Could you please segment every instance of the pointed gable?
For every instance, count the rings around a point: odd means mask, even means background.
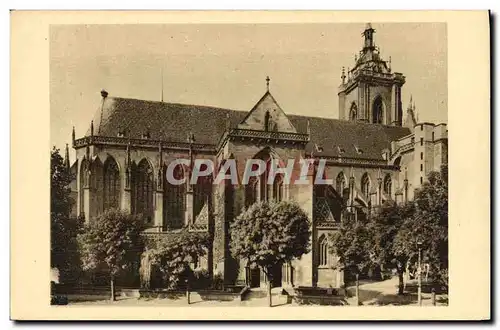
[[[264,94],[264,95],[257,103],[238,126],[238,128],[243,129],[259,130],[264,131],[266,130],[284,132],[297,133],[296,129],[276,101],[269,91]]]

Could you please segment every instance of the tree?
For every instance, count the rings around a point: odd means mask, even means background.
[[[287,201],[277,202],[262,201],[252,205],[238,216],[230,226],[231,240],[230,247],[233,256],[247,260],[247,265],[251,268],[260,267],[268,277],[268,288],[269,306],[272,307],[271,286],[273,278],[272,269],[301,256],[309,251],[310,237],[310,221],[306,213],[294,202]]]
[[[415,211],[414,203],[410,202],[402,205],[398,205],[392,201],[388,201],[382,205],[381,209],[372,216],[371,220],[368,224],[368,231],[372,234],[373,249],[375,260],[378,264],[385,267],[396,268],[398,273],[399,282],[398,289],[398,294],[403,294],[404,288],[404,282],[403,277],[408,258],[408,254],[403,251],[398,250],[394,243],[396,237],[401,230],[405,230],[404,225],[406,220],[412,217]]]
[[[111,300],[115,300],[115,278],[123,271],[129,269],[142,253],[143,245],[141,234],[143,227],[143,221],[139,216],[133,215],[114,209],[110,209],[86,224],[81,234],[78,235],[78,239],[83,266],[84,270],[101,270],[109,274],[111,290]]]
[[[189,278],[192,273],[190,264],[206,254],[210,244],[209,235],[206,233],[191,233],[184,229],[182,232],[173,234],[157,242],[156,246],[147,248],[142,255],[143,265],[141,269],[143,281],[143,285],[149,287],[150,272],[149,271],[151,266],[157,267],[163,276],[164,284],[168,289],[172,289],[176,288],[183,277]]]
[[[430,172],[428,179],[420,188],[415,191],[415,196],[414,200],[415,208],[415,214],[411,217],[407,218],[397,235],[396,235],[394,244],[396,252],[406,255],[413,261],[418,257],[417,241],[422,242],[422,262],[426,263],[430,265],[430,272],[432,280],[441,284],[447,287],[448,259],[448,171],[447,165],[443,165],[440,172]]]
[[[359,275],[364,271],[374,264],[373,239],[366,222],[361,220],[362,217],[356,218],[352,217],[342,222],[338,231],[330,235],[329,239],[331,252],[339,257],[338,268],[355,275],[356,281],[356,302],[359,306]]]
[[[58,149],[54,147],[51,151],[51,170],[50,174],[51,190],[51,257],[51,267],[58,269],[61,281],[74,280],[78,271],[79,267],[76,238],[82,224],[81,219],[70,216],[72,206],[74,202],[70,196],[70,190],[69,185],[72,180],[72,177]]]

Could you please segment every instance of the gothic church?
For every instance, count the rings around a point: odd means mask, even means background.
[[[262,271],[245,268],[244,261],[234,259],[229,252],[229,224],[242,209],[258,200],[277,200],[292,199],[298,202],[312,220],[311,253],[275,270],[274,286],[315,286],[339,288],[343,283],[343,274],[332,267],[338,261],[327,249],[327,234],[336,230],[346,216],[366,216],[385,201],[392,200],[402,203],[413,198],[413,190],[421,185],[430,171],[438,170],[447,160],[447,125],[416,121],[414,105],[411,101],[403,117],[401,94],[406,79],[403,74],[392,71],[391,62],[383,60],[374,40],[375,30],[368,23],[363,33],[363,46],[351,70],[343,70],[338,91],[339,119],[288,115],[269,91],[269,78],[266,92],[249,112],[214,107],[121,98],[109,95],[105,90],[101,92],[102,102],[85,136],[76,138],[74,131],[72,145],[76,152],[76,162],[70,167],[76,178],[72,185],[76,203],[73,212],[90,221],[108,208],[117,208],[142,215],[147,225],[145,235],[165,239],[181,230],[210,232],[214,247],[199,264],[213,274],[219,274],[227,284],[247,284],[253,287],[262,286],[266,279]],[[220,165],[227,159],[236,160],[239,176],[244,171],[246,159],[278,160],[318,158],[326,159],[325,177],[333,180],[333,185],[297,185],[287,185],[279,175],[272,186],[264,184],[265,180],[254,178],[248,185],[224,183],[215,186],[209,179],[195,185],[171,185],[166,179],[166,166],[176,158],[207,158]],[[177,167],[174,176],[179,179],[187,175],[189,168]]]

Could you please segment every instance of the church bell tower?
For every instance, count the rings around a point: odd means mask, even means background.
[[[362,50],[354,56],[354,65],[352,69],[348,68],[346,73],[345,67],[342,70],[341,79],[341,83],[338,90],[339,102],[339,117],[343,120],[359,121],[368,123],[398,126],[402,126],[402,116],[401,89],[405,82],[405,78],[402,73],[392,72],[390,56],[388,62],[382,59],[379,48],[375,44],[374,37],[375,31],[370,23],[367,23],[365,29],[362,34],[364,41]]]

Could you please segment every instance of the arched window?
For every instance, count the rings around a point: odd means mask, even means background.
[[[259,179],[255,177],[250,177],[250,178],[246,187],[245,188],[245,206],[248,207],[257,202],[259,197],[258,195],[258,191],[259,187],[258,188],[259,183]]]
[[[104,183],[105,177],[104,166],[101,162],[99,158],[98,158],[93,161],[88,163],[89,171],[86,179],[86,183],[89,188],[94,192],[91,196],[90,203],[91,206],[89,210],[90,212],[89,216],[92,217],[102,214],[104,212],[105,200],[105,188]]]
[[[392,180],[390,174],[387,174],[384,179],[384,193],[388,195],[389,196],[391,196],[392,192]]]
[[[136,168],[133,178],[134,185],[133,186],[134,199],[133,200],[133,212],[136,214],[142,214],[143,217],[148,223],[152,221],[154,209],[153,208],[153,171],[151,166],[147,160],[143,159]]]
[[[358,120],[357,119],[357,107],[355,103],[353,102],[350,109],[349,115],[349,119],[352,121]]]
[[[264,123],[264,129],[265,131],[269,131],[270,119],[270,114],[268,109],[265,114]]]
[[[166,180],[166,191],[165,195],[166,201],[166,209],[166,218],[168,222],[168,227],[172,229],[177,229],[182,228],[184,223],[185,203],[185,183],[179,184],[174,184]],[[182,180],[184,177],[184,171],[181,165],[177,165],[173,172],[173,177],[177,180]]]
[[[346,184],[345,177],[343,173],[344,172],[340,172],[337,177],[336,180],[336,190],[339,195],[343,196],[344,189],[346,188]]]
[[[259,198],[255,197],[255,202],[259,199],[263,201],[274,200],[279,201],[283,200],[284,196],[284,181],[282,173],[276,173],[274,176],[274,181],[270,184],[268,184],[269,177],[271,173],[273,166],[281,167],[284,165],[280,164],[274,163],[279,161],[277,157],[272,157],[271,154],[270,149],[266,148],[266,149],[260,151],[255,157],[255,159],[262,159],[265,163],[265,169],[264,171],[257,180],[256,185],[256,189],[247,188],[247,192],[248,196],[253,196],[257,196],[257,192]],[[249,184],[254,181],[249,181]]]
[[[273,185],[273,199],[278,202],[282,201],[283,197],[283,175],[281,174],[277,174],[275,177],[275,179]]]
[[[196,183],[195,183],[193,188],[194,192],[194,217],[193,221],[194,221],[204,206],[208,201],[211,195],[212,183],[212,175],[204,176],[198,178]],[[199,171],[207,171],[207,164],[203,163],[199,166]]]
[[[367,198],[369,198],[370,192],[370,181],[367,173],[366,173],[362,176],[361,183],[361,188],[363,195]]]
[[[319,238],[318,243],[318,265],[321,266],[328,266],[329,264],[328,242],[327,236],[323,235]]]
[[[268,179],[269,177],[271,166],[271,158],[270,156],[267,152],[261,155],[261,156],[264,161],[265,161],[266,165],[264,173],[262,173],[259,179],[260,189],[260,200],[268,201],[268,200],[272,198],[272,197],[269,191]]]
[[[372,118],[373,118],[372,122],[376,124],[382,124],[383,122],[383,102],[381,97],[379,96],[374,100],[373,104],[372,113]]]
[[[80,169],[79,178],[79,182],[80,186],[79,187],[80,213],[83,214],[85,209],[84,206],[84,188],[88,187],[88,181],[87,183],[88,175],[88,169],[89,171],[88,161],[84,159],[81,164]]]
[[[106,161],[104,165],[103,200],[103,209],[104,211],[108,210],[112,208],[119,208],[120,194],[120,176],[118,166],[115,160],[110,156]]]

